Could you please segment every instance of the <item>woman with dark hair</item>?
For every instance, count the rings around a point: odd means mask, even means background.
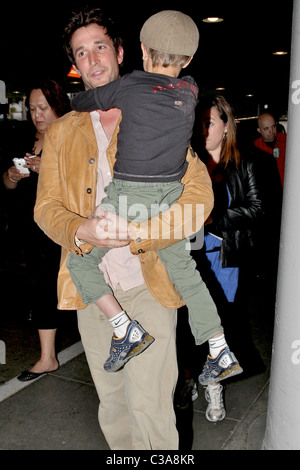
[[[26,104],[31,113],[33,109],[33,104],[30,104],[33,100],[31,96],[31,92],[40,90],[44,96],[53,113],[55,114],[56,118],[58,118],[62,116],[71,110],[70,105],[70,101],[68,96],[64,90],[56,81],[49,79],[45,79],[43,80],[39,80],[34,84],[31,87],[27,97]],[[33,123],[34,119],[32,114]]]
[[[33,182],[36,190],[37,175],[38,176],[45,133],[49,125],[67,112],[71,111],[69,98],[60,85],[56,82],[49,79],[38,81],[29,91],[26,103],[29,111],[29,115],[35,128],[35,138],[31,152],[27,153],[24,158],[26,162],[26,166],[32,173],[22,173],[13,165],[4,173],[3,178],[4,185],[8,189],[15,189],[19,181],[28,178]],[[35,157],[31,158],[33,154]]]
[[[52,80],[47,79],[36,82],[30,90],[27,103],[31,119],[35,129],[35,136],[32,137],[33,145],[30,152],[25,154],[24,159],[26,164],[23,166],[30,171],[24,174],[12,164],[3,175],[3,181],[4,187],[7,191],[5,195],[14,212],[18,214],[16,227],[12,219],[10,230],[16,234],[20,226],[27,227],[22,232],[21,243],[28,272],[29,291],[27,292],[29,300],[28,308],[34,322],[38,329],[41,347],[41,357],[31,369],[24,372],[17,378],[22,381],[32,380],[43,374],[56,370],[59,366],[55,350],[55,339],[58,320],[57,311],[56,284],[60,255],[60,247],[56,245],[38,228],[33,219],[33,211],[35,203],[37,183],[41,160],[45,134],[50,124],[71,110],[68,96],[59,84]],[[45,298],[50,300],[45,305]]]
[[[237,292],[240,281],[240,268],[246,265],[251,255],[251,250],[255,243],[255,236],[257,225],[263,216],[262,203],[258,187],[254,162],[249,157],[242,156],[237,148],[236,133],[236,123],[230,106],[224,97],[219,95],[213,95],[208,97],[200,103],[200,131],[204,139],[205,151],[198,154],[205,163],[212,180],[215,201],[213,210],[205,224],[205,239],[204,248],[198,252],[194,252],[202,276],[217,306],[222,322],[228,327],[229,333],[233,323],[227,322],[229,317],[234,318],[234,311],[238,309]],[[208,404],[206,416],[209,421],[219,421],[225,418],[226,413],[224,408],[222,391],[223,387],[219,384],[208,385],[205,394]],[[239,336],[245,335],[242,326],[242,318],[240,324]],[[233,343],[236,336],[236,331],[232,338]],[[239,317],[243,317],[243,312],[239,312]]]

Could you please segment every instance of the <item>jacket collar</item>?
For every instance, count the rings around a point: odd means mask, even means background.
[[[96,153],[97,145],[93,126],[92,121],[88,112],[81,112],[73,111],[73,126],[85,136],[90,142],[93,146]],[[111,171],[113,174],[113,166],[115,162],[115,157],[117,146],[117,138],[119,130],[119,126],[122,118],[121,115],[118,121],[106,152]]]

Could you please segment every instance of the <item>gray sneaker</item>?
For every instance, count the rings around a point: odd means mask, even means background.
[[[208,403],[208,406],[206,412],[206,417],[208,421],[214,422],[221,421],[225,418],[226,414],[223,397],[223,386],[220,384],[212,387],[208,386],[205,391],[205,397]]]
[[[114,372],[120,369],[125,365],[128,360],[144,351],[155,339],[147,333],[136,321],[131,321],[127,328],[126,335],[122,338],[112,337],[110,352],[110,354],[104,365],[104,369],[108,372]]]

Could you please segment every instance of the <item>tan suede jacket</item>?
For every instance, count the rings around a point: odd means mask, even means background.
[[[77,229],[92,212],[95,205],[98,153],[93,126],[89,114],[72,111],[52,124],[46,133],[37,191],[37,198],[34,213],[35,220],[40,227],[51,239],[62,247],[61,263],[58,278],[58,308],[64,310],[80,309],[85,307],[72,281],[65,263],[70,250],[77,255],[91,251],[92,245],[84,244],[79,247],[75,244],[75,234]],[[130,225],[134,238],[130,246],[132,253],[139,257],[145,282],[153,296],[163,305],[168,308],[178,308],[183,305],[183,301],[171,281],[155,250],[161,249],[200,230],[204,220],[209,216],[213,206],[213,195],[210,178],[205,166],[190,148],[186,157],[189,163],[188,169],[183,179],[184,189],[181,197],[172,209],[146,222]],[[118,126],[117,126],[107,151],[107,157],[112,172],[116,154]]]

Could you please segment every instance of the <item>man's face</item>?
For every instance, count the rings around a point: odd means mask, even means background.
[[[76,64],[76,70],[81,76],[86,89],[90,89],[107,84],[119,77],[119,66],[122,62],[124,53],[122,47],[116,52],[113,42],[109,36],[105,34],[106,29],[96,24],[92,24],[78,29],[74,33],[71,39],[71,45]]]
[[[262,136],[264,142],[272,142],[276,139],[277,135],[277,126],[275,121],[273,117],[268,115],[264,116],[261,116],[259,122],[259,126],[258,131]]]

